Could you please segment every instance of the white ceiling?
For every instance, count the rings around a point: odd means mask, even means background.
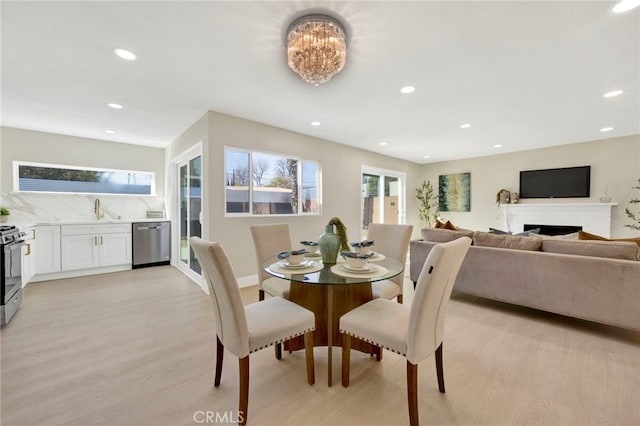
[[[177,2],[1,2],[2,125],[111,141],[165,147],[209,109],[419,163],[442,161],[636,134],[640,134],[640,7],[624,14],[612,14],[613,2],[356,2]],[[343,21],[349,34],[348,61],[343,73],[319,88],[304,82],[287,67],[284,34],[289,22],[307,12],[327,12]],[[138,60],[129,62],[114,56],[113,49],[120,47],[136,52]],[[617,88],[625,91],[620,97],[603,99],[603,93]],[[398,89],[407,84],[418,86],[415,93],[403,96]],[[122,111],[108,108],[108,101],[123,104]],[[319,128],[308,125],[314,119],[323,123]],[[599,129],[612,126],[614,130],[605,134]],[[460,129],[462,123],[472,123],[469,129]],[[106,129],[116,130],[115,136],[104,133]]]

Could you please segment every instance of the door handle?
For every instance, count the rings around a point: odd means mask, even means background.
[[[100,245],[103,245],[103,236],[100,236]]]

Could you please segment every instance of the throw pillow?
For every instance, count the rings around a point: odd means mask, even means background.
[[[578,231],[579,240],[591,240],[608,241],[612,241],[631,242],[636,243],[640,248],[640,237],[634,238],[623,238],[611,239],[607,238],[594,234],[582,231]]]
[[[473,231],[467,230],[458,230],[454,231],[446,229],[438,228],[440,229],[432,228],[422,228],[422,234],[423,240],[433,242],[448,242],[454,240],[463,236],[467,236],[471,238],[473,235]]]
[[[515,234],[512,235],[517,236],[529,236],[535,234],[539,234],[540,230],[540,228],[535,228],[530,230]],[[503,234],[507,234],[511,235],[511,233],[509,232],[493,228],[489,228],[490,232],[490,233],[502,235]]]
[[[436,222],[435,228],[441,229],[440,228],[444,229],[453,230],[457,230],[456,226],[454,226],[448,219],[446,222],[442,222],[438,220]]]
[[[509,232],[493,228],[490,227],[489,230],[490,233],[497,234],[510,234]]]

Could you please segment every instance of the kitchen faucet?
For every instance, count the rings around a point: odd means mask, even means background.
[[[96,219],[99,220],[103,218],[104,216],[101,209],[101,204],[99,198],[97,198],[95,199],[94,208],[94,212],[96,216]]]

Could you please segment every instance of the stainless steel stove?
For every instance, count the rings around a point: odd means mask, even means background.
[[[11,319],[17,310],[21,303],[22,297],[22,247],[25,243],[23,238],[26,234],[15,226],[0,226],[0,243],[3,253],[0,264],[0,278],[1,276],[0,293],[2,296],[2,303],[0,307],[0,321],[1,325],[7,324]]]

